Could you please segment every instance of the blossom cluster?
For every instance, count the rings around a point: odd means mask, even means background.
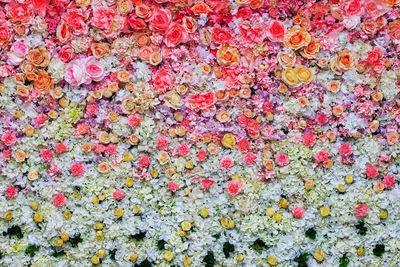
[[[0,266],[303,266],[400,266],[400,142],[400,0],[40,0],[0,0]]]

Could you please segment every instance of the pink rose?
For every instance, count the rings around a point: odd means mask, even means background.
[[[168,29],[165,35],[164,43],[169,47],[174,47],[181,43],[182,42],[186,42],[188,39],[188,34],[185,28],[181,24],[177,23],[172,23],[170,27]]]
[[[16,56],[21,57],[25,57],[28,52],[29,52],[29,48],[25,43],[21,41],[16,41],[18,42],[14,42],[11,48],[11,51],[15,53]]]
[[[53,199],[53,205],[57,207],[63,206],[66,202],[66,197],[61,193],[57,194]]]
[[[169,189],[173,192],[176,192],[178,190],[179,186],[180,185],[175,182],[171,180],[172,181],[169,181],[168,185]]]
[[[236,180],[232,180],[232,181],[228,183],[227,188],[228,193],[232,196],[236,196],[238,194],[242,191],[242,183],[240,181]]]
[[[155,8],[152,13],[152,15],[150,23],[150,29],[158,32],[162,34],[166,34],[165,33],[169,27],[172,21],[172,18],[171,11],[167,9]]]
[[[97,82],[103,79],[105,75],[104,69],[100,64],[95,58],[95,57],[92,56],[87,58],[85,63],[86,75],[91,79]]]
[[[303,218],[304,216],[305,211],[304,210],[303,208],[296,206],[292,208],[292,213],[295,218]]]
[[[368,215],[369,211],[369,209],[367,205],[365,204],[361,204],[357,206],[355,210],[355,215],[358,217],[364,217]]]
[[[211,34],[212,41],[218,44],[227,44],[232,41],[232,36],[228,29],[219,27],[214,27],[212,30],[212,36]]]
[[[85,60],[80,59],[76,59],[68,63],[66,70],[65,77],[65,81],[67,81],[70,85],[74,86],[78,86],[85,83],[85,84],[89,84],[90,83],[90,79],[87,75],[86,70],[86,64]]]
[[[1,141],[7,146],[11,146],[15,144],[17,140],[15,134],[12,132],[8,131],[4,133],[3,133],[1,137]]]

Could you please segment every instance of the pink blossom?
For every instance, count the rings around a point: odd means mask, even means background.
[[[360,204],[356,207],[355,211],[355,215],[358,217],[364,217],[368,215],[369,211],[369,209],[367,205],[365,204]]]
[[[229,182],[227,186],[228,193],[232,196],[236,196],[238,194],[242,191],[242,183],[240,181],[236,180],[233,180]]]

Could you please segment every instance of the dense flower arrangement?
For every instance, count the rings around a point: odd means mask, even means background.
[[[399,141],[400,99],[400,0],[394,0],[31,0],[0,0],[0,266],[7,266],[172,266],[391,266],[400,266],[400,145]]]

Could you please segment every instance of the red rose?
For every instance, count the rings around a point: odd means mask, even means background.
[[[186,42],[189,36],[185,28],[181,24],[177,23],[172,23],[170,27],[168,29],[165,35],[164,43],[169,47],[174,47],[181,43],[182,42]]]
[[[304,217],[304,213],[305,213],[303,208],[296,206],[292,208],[292,213],[295,218],[302,218]]]
[[[130,18],[129,17],[128,22],[130,26],[131,27],[135,30],[142,30],[146,28],[147,26],[147,25],[143,19],[137,18]]]
[[[237,180],[234,180],[230,182],[229,183],[227,186],[227,190],[228,192],[231,196],[235,196],[241,192],[243,187],[241,182]]]
[[[125,194],[124,192],[119,189],[116,189],[113,193],[113,199],[118,200],[120,200],[124,198]]]
[[[218,44],[227,44],[232,40],[232,36],[228,29],[219,27],[214,27],[212,30],[212,36],[211,34],[212,41]]]
[[[281,42],[284,40],[285,30],[285,26],[284,26],[283,22],[276,20],[270,20],[267,24],[267,37],[273,42]]]
[[[367,205],[365,204],[361,204],[357,206],[355,210],[355,215],[358,217],[364,217],[368,215],[369,211],[369,209]]]
[[[311,133],[306,133],[305,135],[304,133],[303,139],[303,143],[304,143],[306,147],[312,147],[316,142],[316,138],[315,134]]]

